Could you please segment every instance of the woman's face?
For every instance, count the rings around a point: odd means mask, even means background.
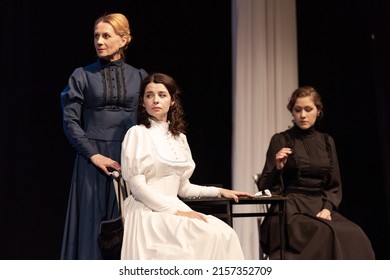
[[[119,51],[126,43],[126,37],[122,37],[116,34],[113,28],[110,24],[104,22],[100,22],[95,26],[94,35],[94,43],[95,47],[98,57],[109,61],[113,61],[117,60],[121,58]]]
[[[301,97],[297,98],[292,111],[294,122],[299,128],[304,129],[302,130],[307,129],[311,127],[315,124],[318,114],[318,110],[314,103],[313,98],[312,96],[307,96],[305,97]]]
[[[168,91],[164,84],[158,83],[150,83],[146,86],[143,98],[143,104],[148,114],[160,121],[166,122],[168,113],[170,108],[174,103],[171,99],[171,96]]]

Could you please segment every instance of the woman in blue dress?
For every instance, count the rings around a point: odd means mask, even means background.
[[[77,152],[72,177],[60,259],[102,259],[97,242],[100,222],[104,220],[118,217],[118,210],[116,196],[110,172],[121,169],[120,163],[121,145],[124,135],[130,127],[136,124],[139,89],[142,79],[148,75],[145,70],[135,68],[125,62],[125,51],[131,40],[130,29],[128,21],[124,15],[117,13],[104,15],[95,21],[94,30],[94,44],[98,58],[96,62],[85,67],[81,67],[74,70],[69,79],[68,84],[61,94],[61,103],[63,110],[63,128],[66,136]]]

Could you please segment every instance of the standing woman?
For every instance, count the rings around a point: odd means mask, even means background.
[[[275,134],[271,139],[267,153],[265,165],[259,180],[259,190],[269,189],[273,192],[281,192],[289,198],[286,208],[286,228],[287,234],[286,259],[362,259],[366,260],[375,258],[370,241],[360,227],[340,214],[338,208],[342,198],[342,192],[341,181],[335,143],[331,136],[316,130],[315,125],[323,115],[323,106],[320,95],[312,86],[305,86],[297,89],[292,93],[287,107],[293,117],[293,127],[283,132]],[[279,226],[277,218],[268,216],[262,223],[261,241],[263,249],[271,259],[275,258],[280,246],[279,241]],[[271,208],[271,212],[276,210]]]
[[[68,84],[61,94],[61,103],[63,110],[63,127],[65,134],[77,152],[72,177],[61,254],[61,259],[102,259],[97,241],[100,221],[119,216],[116,196],[110,172],[114,170],[120,170],[121,143],[126,132],[130,127],[136,124],[139,89],[142,79],[148,75],[144,69],[137,69],[125,63],[125,51],[131,40],[130,27],[127,19],[124,15],[117,13],[103,15],[95,21],[94,30],[94,44],[98,58],[96,62],[87,66],[75,69],[69,79]]]

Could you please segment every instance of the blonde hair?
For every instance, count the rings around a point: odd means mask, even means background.
[[[127,42],[126,43],[119,51],[122,58],[125,58],[125,51],[127,48],[132,38],[131,33],[130,27],[127,17],[120,13],[111,13],[102,16],[95,21],[94,28],[95,28],[98,23],[102,22],[110,24],[113,28],[116,34],[122,37],[122,38],[126,37],[127,38]]]

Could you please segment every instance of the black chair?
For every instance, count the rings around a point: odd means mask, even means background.
[[[269,259],[268,255],[265,254],[262,248],[260,243],[261,235],[261,225],[264,219],[264,217],[258,217],[258,227],[259,245],[259,259],[264,260],[265,260]],[[261,174],[262,173],[257,173],[252,176],[252,178],[255,185],[256,185],[256,189],[259,191],[259,181]],[[262,204],[263,209],[261,209],[265,212],[267,212],[270,206],[271,205],[266,204]]]

